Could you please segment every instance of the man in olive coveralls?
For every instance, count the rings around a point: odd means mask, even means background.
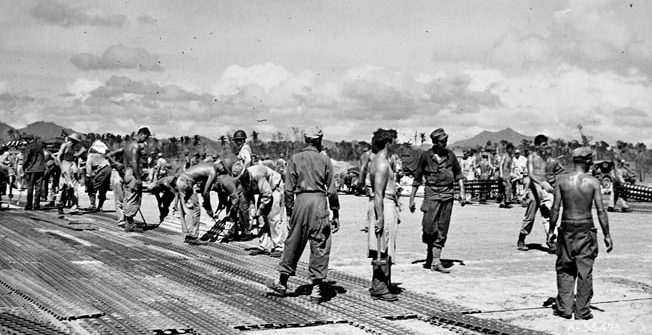
[[[551,212],[551,231],[555,227],[560,211],[563,205],[562,222],[559,228],[559,234],[556,249],[557,260],[556,264],[558,292],[554,314],[564,318],[570,319],[573,312],[573,302],[575,298],[575,320],[587,320],[593,317],[590,308],[590,301],[593,295],[592,278],[593,263],[598,254],[597,232],[594,226],[591,210],[593,203],[596,207],[599,222],[603,232],[607,252],[611,252],[613,245],[609,231],[608,218],[603,206],[600,182],[595,178],[587,173],[592,163],[592,150],[588,147],[579,147],[572,152],[575,169],[572,173],[558,176],[554,191],[554,200]],[[549,243],[553,243],[554,236],[549,236]],[[574,295],[574,289],[577,281],[577,293]]]
[[[438,128],[430,134],[433,145],[432,149],[424,152],[420,155],[415,172],[413,186],[409,202],[409,209],[413,213],[416,208],[414,199],[420,185],[425,181],[424,199],[420,210],[424,213],[422,223],[423,231],[422,240],[427,246],[427,257],[424,267],[443,273],[451,272],[441,264],[441,253],[446,241],[452,212],[454,193],[454,183],[458,181],[460,189],[460,204],[465,205],[465,195],[462,170],[454,153],[446,147],[448,137],[443,128]]]
[[[334,172],[330,159],[321,153],[322,132],[318,128],[303,135],[308,146],[292,156],[288,162],[286,170],[285,197],[285,203],[287,214],[290,219],[288,236],[286,240],[279,267],[280,276],[279,281],[269,285],[273,295],[286,296],[288,278],[295,275],[297,265],[306,244],[310,244],[310,256],[308,268],[313,284],[311,299],[312,303],[319,303],[323,301],[323,281],[327,276],[331,244],[331,235],[339,229],[339,201],[334,181]],[[333,213],[332,221],[329,221],[328,205]]]

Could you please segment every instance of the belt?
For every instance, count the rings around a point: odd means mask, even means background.
[[[585,218],[581,219],[563,219],[559,229],[569,232],[586,231],[595,229],[594,224],[592,218]]]

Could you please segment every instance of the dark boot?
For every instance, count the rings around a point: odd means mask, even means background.
[[[428,269],[430,269],[432,265],[433,257],[432,249],[431,245],[427,245],[427,253],[425,263],[423,264],[423,268]]]
[[[521,251],[527,251],[530,249],[526,246],[525,242],[526,234],[519,234],[519,236],[517,244],[517,249]]]
[[[376,260],[372,261],[372,267],[373,273],[372,286],[370,290],[371,295],[372,299],[386,301],[395,301],[399,298],[394,294],[392,294],[390,289],[389,266],[387,257],[386,257],[380,261]]]
[[[310,301],[314,304],[319,304],[324,301],[324,285],[322,280],[320,279],[315,279],[314,281],[313,279],[313,284],[312,291],[310,297]]]

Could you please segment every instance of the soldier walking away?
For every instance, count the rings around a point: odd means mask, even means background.
[[[547,136],[539,133],[534,140],[535,150],[529,155],[527,172],[530,180],[529,184],[527,208],[524,217],[517,244],[517,249],[523,251],[529,250],[525,243],[526,236],[530,233],[534,223],[537,211],[540,210],[546,235],[546,239],[548,246],[548,251],[554,254],[554,244],[548,243],[555,238],[554,228],[551,230],[549,226],[550,210],[553,200],[553,194],[556,175],[563,173],[563,168],[557,160],[551,157]]]
[[[108,148],[102,141],[97,140],[91,145],[86,162],[86,177],[87,191],[91,205],[90,210],[100,212],[106,199],[106,194],[110,187],[110,181],[112,169],[106,155]],[[98,202],[96,207],[96,193]]]
[[[398,215],[398,199],[400,195],[397,191],[395,167],[390,158],[393,144],[398,134],[393,130],[379,129],[373,134],[372,147],[375,153],[369,167],[374,209],[373,214],[369,221],[368,234],[368,257],[372,259],[372,285],[370,292],[373,299],[388,301],[395,301],[399,298],[392,293],[391,278],[391,265],[395,262],[397,228],[399,220]]]
[[[458,182],[460,189],[460,205],[465,205],[465,194],[462,171],[456,156],[447,146],[448,137],[443,128],[438,128],[430,134],[433,145],[432,149],[424,152],[420,155],[415,172],[412,190],[409,202],[409,208],[412,213],[416,210],[415,197],[419,186],[425,181],[424,199],[421,208],[423,215],[422,223],[423,231],[422,240],[427,246],[427,255],[424,267],[443,273],[450,273],[450,270],[443,266],[441,262],[441,254],[446,241],[451,217],[454,195],[454,183]]]
[[[151,134],[149,127],[141,127],[133,138],[126,143],[123,152],[123,161],[125,170],[122,183],[123,185],[124,196],[122,208],[125,224],[123,229],[127,232],[133,232],[139,229],[133,219],[140,209],[142,198],[143,172],[143,167],[146,157],[143,152],[143,147]]]
[[[290,222],[290,230],[281,259],[279,266],[280,277],[278,281],[268,285],[274,295],[285,296],[289,277],[295,275],[297,264],[307,243],[310,243],[310,256],[308,268],[313,285],[310,299],[314,303],[320,303],[326,298],[324,294],[324,280],[327,276],[331,244],[331,235],[339,229],[339,201],[335,187],[333,167],[329,158],[321,154],[322,132],[318,128],[303,135],[308,146],[292,156],[288,162],[286,170],[285,203]],[[332,212],[332,219],[329,223],[328,205]]]
[[[201,210],[197,193],[195,191],[196,187],[202,195],[202,204],[208,216],[213,219],[214,215],[210,199],[210,193],[217,178],[218,173],[216,164],[212,163],[200,163],[192,166],[184,172],[177,178],[176,185],[181,210],[180,219],[182,226],[182,231],[185,235],[184,242],[191,244],[205,244],[198,238],[199,231]],[[190,224],[186,221],[190,218]]]
[[[43,144],[39,139],[32,137],[25,150],[23,168],[26,176],[27,196],[25,210],[39,210],[41,197],[40,195],[45,171],[45,149]]]
[[[593,264],[598,254],[597,229],[595,229],[591,212],[592,204],[595,204],[606,247],[608,253],[612,251],[613,245],[609,231],[608,218],[603,206],[600,183],[597,179],[587,173],[591,165],[592,151],[589,147],[579,147],[572,151],[574,166],[574,172],[558,177],[554,192],[554,201],[551,211],[551,229],[554,229],[560,213],[560,207],[563,207],[562,217],[556,249],[557,260],[556,265],[558,294],[554,314],[563,318],[570,319],[573,313],[576,320],[587,320],[593,318],[590,308],[590,301],[593,295],[592,274]],[[573,291],[577,284],[577,294]],[[552,235],[550,243],[554,243]],[[573,300],[575,304],[573,311]]]

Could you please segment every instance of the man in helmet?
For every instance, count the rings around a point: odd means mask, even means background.
[[[124,196],[122,208],[125,222],[124,229],[127,232],[132,232],[138,230],[134,218],[140,209],[142,197],[143,172],[143,165],[146,158],[143,152],[142,148],[151,135],[151,130],[147,127],[140,127],[133,138],[126,143],[123,152],[124,171],[123,184]]]
[[[63,213],[63,209],[67,204],[68,202],[72,202],[71,214],[77,211],[78,203],[78,199],[75,194],[78,184],[77,178],[74,176],[77,172],[78,168],[76,163],[77,157],[83,154],[86,150],[81,142],[81,135],[74,133],[67,137],[55,156],[55,160],[60,167],[61,171],[61,182],[62,184],[60,188],[61,195],[58,207],[60,213]]]
[[[307,243],[310,243],[310,256],[308,268],[313,284],[311,299],[312,303],[319,303],[324,300],[324,280],[327,276],[331,242],[331,235],[339,229],[339,201],[335,187],[333,167],[329,158],[321,154],[322,131],[317,128],[303,135],[308,146],[291,157],[286,168],[285,205],[290,221],[290,229],[281,258],[279,266],[280,277],[278,282],[268,285],[274,295],[285,296],[289,277],[295,275],[297,264]],[[329,222],[328,205],[332,212],[332,221]]]
[[[246,142],[247,136],[245,130],[238,130],[234,132],[233,139],[237,146],[237,161],[241,162],[245,169],[252,165],[252,151],[250,147]],[[240,184],[237,182],[239,203],[239,215],[240,225],[245,228],[244,235],[250,235],[253,228],[253,221],[250,215],[250,202],[246,199],[245,192]],[[238,175],[232,176],[237,179]]]

